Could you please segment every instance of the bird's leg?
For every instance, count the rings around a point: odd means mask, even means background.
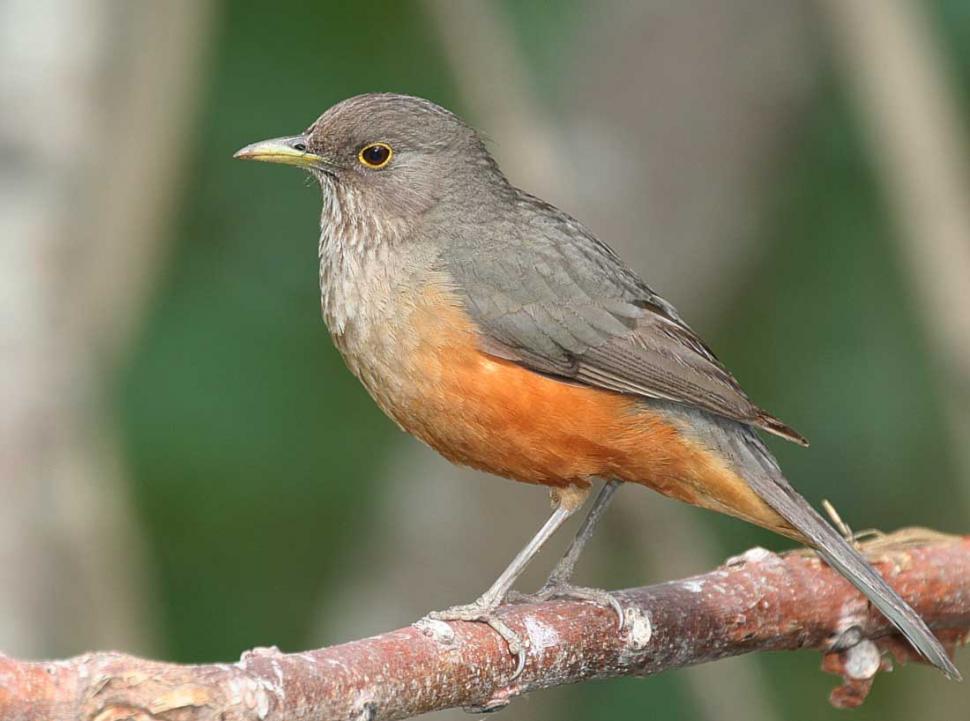
[[[431,619],[447,621],[457,620],[485,622],[505,639],[512,654],[517,656],[518,664],[513,678],[519,675],[525,664],[525,650],[519,636],[495,614],[496,609],[503,603],[511,587],[549,538],[582,504],[588,494],[587,488],[554,489],[551,495],[556,506],[552,514],[538,532],[516,556],[510,564],[483,595],[471,604],[457,606],[428,614]]]
[[[619,623],[622,628],[624,620],[623,608],[612,594],[600,589],[575,586],[570,582],[575,566],[585,546],[592,536],[596,526],[622,481],[610,480],[601,489],[569,548],[554,568],[544,585],[532,598],[539,600],[560,597],[567,597],[590,601],[613,609],[617,614]]]
[[[560,586],[569,583],[574,571],[575,566],[586,545],[591,538],[599,521],[622,482],[617,480],[611,480],[604,485],[595,499],[590,510],[569,547],[549,576],[545,586]]]

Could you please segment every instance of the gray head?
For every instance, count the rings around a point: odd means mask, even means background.
[[[317,178],[325,195],[332,195],[344,214],[350,209],[360,216],[354,222],[373,223],[382,226],[408,227],[434,206],[442,202],[480,202],[483,193],[507,187],[507,183],[476,132],[454,114],[427,100],[403,95],[381,93],[355,96],[336,104],[325,112],[302,134],[255,143],[238,151],[234,157],[295,165],[304,168]]]

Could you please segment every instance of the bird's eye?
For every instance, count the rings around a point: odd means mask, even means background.
[[[380,169],[386,166],[389,162],[393,154],[392,148],[385,143],[372,143],[362,148],[358,154],[358,160],[365,166],[371,169]]]

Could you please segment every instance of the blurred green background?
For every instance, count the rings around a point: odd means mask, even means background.
[[[482,591],[545,515],[543,492],[447,468],[385,418],[339,360],[320,318],[316,255],[320,194],[294,171],[231,161],[232,151],[254,140],[300,131],[328,106],[352,94],[383,89],[424,96],[457,111],[488,135],[509,176],[582,218],[681,310],[757,400],[813,440],[809,450],[772,443],[791,479],[813,501],[829,497],[852,527],[923,525],[950,532],[970,532],[970,482],[958,417],[966,417],[968,378],[952,373],[925,289],[907,251],[907,226],[880,156],[885,138],[875,131],[840,23],[848,15],[823,2],[586,3],[306,2],[217,2],[188,20],[195,54],[180,136],[159,141],[176,160],[143,293],[122,350],[89,378],[106,434],[116,434],[128,531],[114,540],[132,546],[137,651],[179,661],[227,660],[258,644],[296,651],[384,630]],[[504,718],[822,719],[836,716],[825,696],[837,680],[819,673],[817,653],[773,654],[640,680],[615,680],[543,692],[515,702]],[[611,511],[580,581],[623,587],[699,571],[754,544],[780,550],[789,544],[752,527],[627,489],[620,500],[652,506],[652,521]],[[954,719],[968,706],[969,692],[920,667],[882,677],[855,719]],[[920,3],[912,16],[929,33],[965,146],[970,82],[970,6],[961,0]],[[114,52],[137,58],[140,42],[122,37],[127,26],[152,36],[142,3],[123,4],[125,21],[108,34]],[[72,633],[27,648],[58,657],[125,640]],[[434,559],[453,546],[462,579]],[[376,594],[383,599],[382,613],[358,613]],[[968,285],[936,291],[970,302]],[[413,520],[416,504],[439,525]],[[704,552],[682,551],[702,533]],[[872,14],[893,4],[863,3]]]

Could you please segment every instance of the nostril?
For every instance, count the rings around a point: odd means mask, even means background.
[[[292,146],[294,150],[296,150],[300,152],[305,152],[307,148],[305,144],[303,143],[296,143]]]

